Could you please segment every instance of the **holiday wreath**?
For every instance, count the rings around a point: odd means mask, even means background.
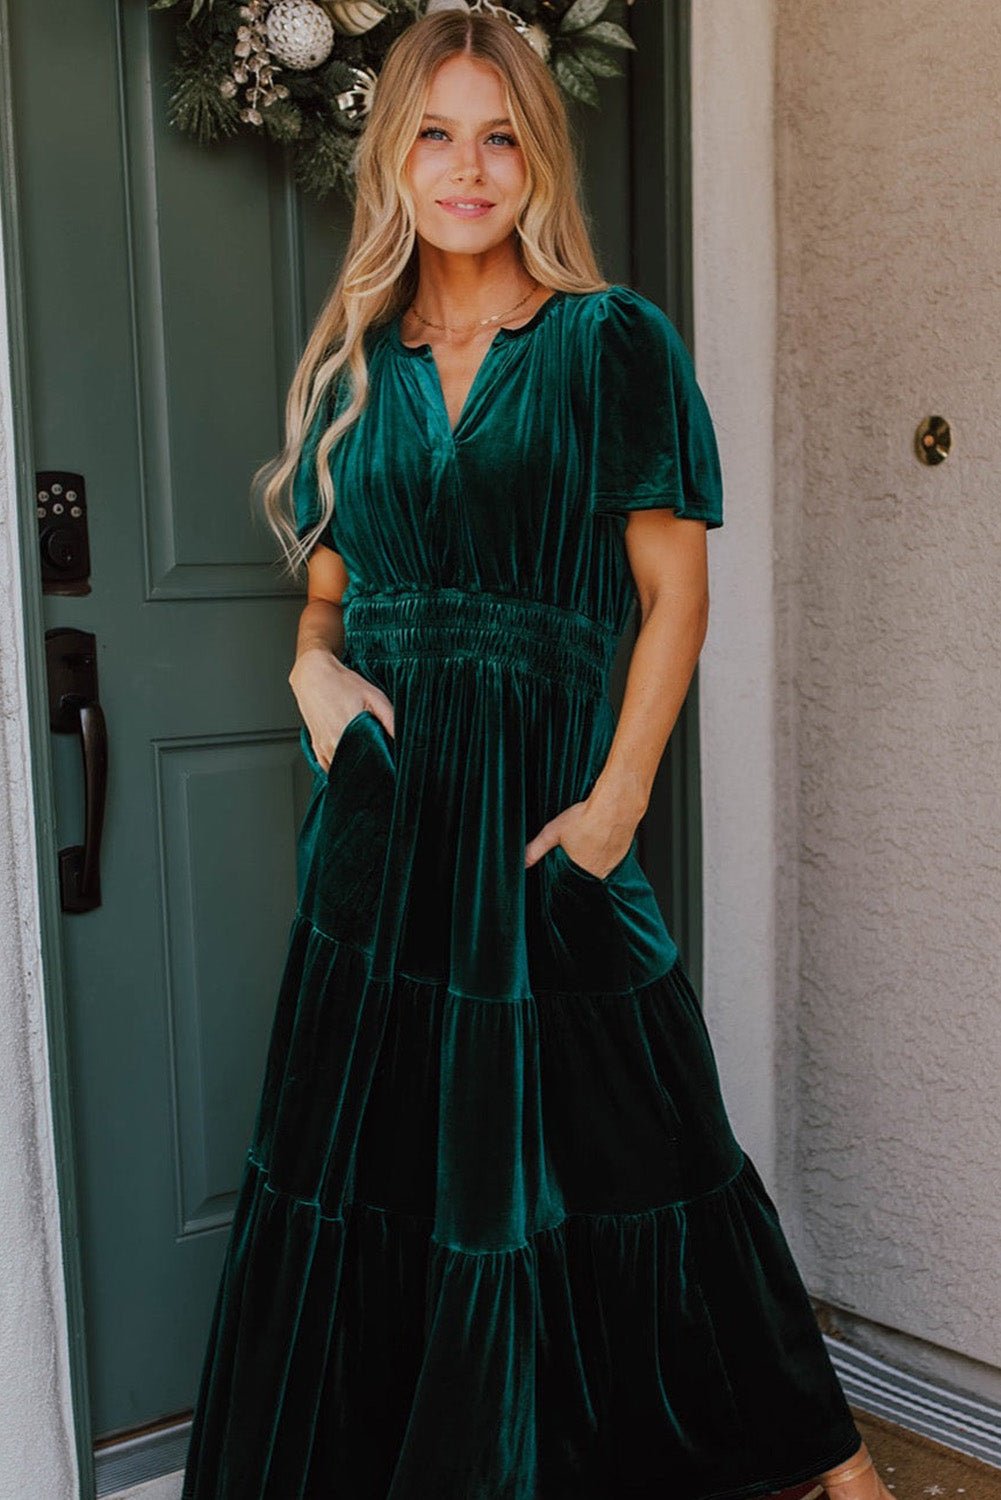
[[[622,74],[615,50],[635,46],[621,22],[630,0],[524,0],[506,7],[489,0],[192,0],[187,16],[176,15],[178,58],[172,78],[168,112],[171,123],[205,143],[245,129],[291,147],[294,175],[306,191],[321,199],[334,188],[353,194],[352,160],[357,138],[364,126],[383,59],[398,33],[426,12],[454,7],[497,14],[509,21],[549,65],[566,95],[596,106],[599,101],[596,78]],[[175,8],[182,0],[153,0],[151,10]]]

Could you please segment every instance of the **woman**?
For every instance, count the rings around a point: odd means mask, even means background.
[[[599,276],[578,202],[575,158],[560,97],[545,66],[504,19],[446,9],[417,21],[391,47],[358,155],[356,219],[344,266],[289,390],[287,444],[264,492],[277,531],[309,557],[308,590],[291,677],[315,784],[299,835],[299,894],[259,1108],[217,1303],[192,1432],[183,1500],[648,1500],[823,1493],[845,1500],[887,1500],[838,1383],[768,1194],[730,1128],[700,1007],[637,858],[635,830],[702,645],[707,621],[706,529],[722,524],[719,463],[711,422],[680,335],[652,302]],[[606,690],[616,644],[638,596],[643,616],[617,724]],[[281,514],[290,479],[295,515]]]

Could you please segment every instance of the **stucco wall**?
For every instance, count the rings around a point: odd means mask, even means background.
[[[777,136],[780,311],[777,404],[776,595],[779,636],[778,699],[780,1049],[787,1060],[780,1103],[795,1121],[781,1175],[797,1191],[796,1241],[812,1290],[881,1322],[994,1365],[1001,1364],[1001,785],[1001,565],[998,212],[1001,165],[1001,34],[992,0],[956,0],[946,15],[914,0],[777,0]],[[937,469],[919,465],[912,450],[915,426],[932,411],[953,423],[954,454]]]
[[[5,522],[0,527],[0,1035],[0,1277],[0,1390],[0,1499],[74,1500],[77,1492],[65,1328],[65,1306],[49,1099],[48,1066],[39,946],[39,927],[24,672],[24,650],[17,557],[3,265],[0,256],[0,514]]]

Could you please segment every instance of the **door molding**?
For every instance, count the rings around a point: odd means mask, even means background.
[[[631,284],[667,311],[691,351],[694,339],[691,107],[691,0],[663,6],[652,1],[634,6],[629,22],[638,50],[632,57],[629,121]],[[641,856],[697,992],[701,996],[703,975],[702,849],[698,666],[655,779],[641,831]]]
[[[29,356],[25,314],[26,296],[13,117],[11,36],[9,0],[0,0],[0,249],[4,261],[13,429],[12,471],[16,504],[16,542],[21,581],[18,603],[23,624],[28,708],[27,734],[32,783],[41,976],[49,1067],[49,1093],[54,1146],[62,1267],[66,1304],[66,1345],[70,1374],[76,1458],[81,1497],[92,1496],[94,1479],[89,1416],[90,1409],[79,1236],[78,1185],[74,1159],[68,1059],[67,993],[62,959],[56,824],[45,671],[45,635],[40,564],[35,523],[34,443],[30,412]]]

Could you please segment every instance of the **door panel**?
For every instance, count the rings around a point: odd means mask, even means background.
[[[153,598],[258,595],[274,593],[271,535],[253,526],[244,483],[248,472],[272,450],[280,412],[277,371],[295,360],[297,340],[288,336],[303,329],[300,224],[277,157],[264,164],[252,141],[233,141],[206,151],[164,124],[163,108],[170,86],[172,20],[150,17],[139,4],[123,9],[122,88],[126,97],[128,250],[135,281],[135,335],[142,433],[140,488],[148,596]]]
[[[127,1431],[192,1406],[235,1192],[249,1139],[295,896],[295,835],[312,779],[298,745],[299,720],[287,681],[302,593],[279,580],[271,535],[248,508],[250,474],[280,445],[285,393],[298,355],[347,241],[349,210],[342,201],[305,202],[290,181],[281,152],[244,139],[202,148],[166,123],[174,23],[137,0],[38,0],[11,9],[11,44],[35,467],[82,471],[90,505],[91,593],[44,598],[46,627],[74,626],[94,633],[110,752],[99,909],[61,921],[93,1437]],[[601,111],[577,111],[588,169],[587,190],[606,276],[629,280],[628,96],[625,80],[608,80]],[[52,758],[60,845],[80,842],[82,823],[79,747],[59,737]]]
[[[172,1073],[172,1129],[177,1167],[176,1233],[185,1237],[228,1225],[235,1199],[234,1165],[244,1156],[258,1089],[257,1069],[246,1062],[264,1057],[270,1016],[261,978],[275,973],[275,955],[284,952],[289,915],[273,894],[295,888],[294,850],[287,836],[301,806],[300,765],[290,774],[287,741],[272,736],[157,745],[157,776],[164,831],[161,872]],[[258,996],[263,1002],[248,1008],[247,997]]]

